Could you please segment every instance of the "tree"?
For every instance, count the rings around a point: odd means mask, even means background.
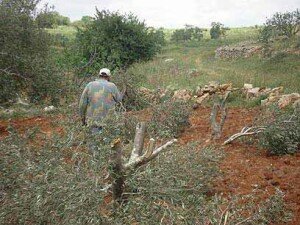
[[[51,6],[50,8],[47,3],[42,10],[36,17],[36,22],[38,26],[38,27],[43,28],[53,28],[53,27],[55,24],[55,18],[53,12],[52,13],[53,7]]]
[[[17,94],[26,93],[32,101],[38,101],[42,99],[49,98],[54,100],[59,90],[60,79],[59,74],[55,69],[53,61],[50,54],[51,39],[49,34],[41,28],[35,20],[36,16],[40,14],[36,11],[39,0],[4,0],[0,2],[0,43],[1,47],[0,54],[0,103],[4,103],[16,98]]]
[[[186,41],[184,42],[193,40],[200,41],[203,37],[203,32],[204,30],[198,27],[191,25],[187,25],[186,23],[185,28],[181,29],[178,29],[174,31],[171,37],[171,40],[177,42],[184,41]]]
[[[290,38],[298,33],[300,28],[300,12],[298,9],[292,12],[280,13],[275,13],[272,18],[268,19],[266,23],[266,26],[268,26],[272,27],[277,31],[278,35],[284,35]]]
[[[56,26],[66,25],[66,26],[71,24],[70,20],[68,17],[60,15],[58,12],[54,11],[52,11],[53,9],[53,7],[48,7],[48,5],[45,5],[44,9],[40,12],[36,18],[36,22],[37,22],[39,27],[44,28],[52,28]]]
[[[225,36],[227,30],[229,30],[229,28],[224,27],[224,25],[222,23],[218,22],[212,22],[210,32],[211,39],[218,39],[223,36]]]
[[[296,35],[300,30],[300,12],[298,9],[292,12],[280,13],[278,12],[273,15],[270,19],[268,19],[263,27],[260,32],[260,40],[265,43],[269,41],[270,38],[278,36],[285,36],[289,38],[290,38]]]
[[[101,11],[97,10],[95,17],[93,20],[86,24],[85,29],[79,28],[76,40],[81,56],[82,72],[84,74],[95,74],[102,67],[107,67],[113,70],[119,68],[127,69],[131,65],[136,62],[149,60],[154,57],[157,52],[161,49],[162,40],[161,31],[155,31],[147,27],[144,22],[139,21],[137,17],[131,14],[127,15],[122,15],[117,12]]]

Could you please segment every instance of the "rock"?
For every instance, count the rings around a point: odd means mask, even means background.
[[[153,100],[155,97],[154,91],[144,87],[140,87],[138,90],[139,94],[143,95],[145,97],[149,100]]]
[[[289,105],[300,99],[300,94],[298,93],[291,93],[293,94],[282,95],[278,102],[279,109],[280,108],[284,108]]]
[[[209,97],[209,93],[206,93],[200,97],[196,98],[196,102],[197,104],[201,104],[205,99]]]
[[[196,92],[196,96],[200,97],[201,96],[204,94],[201,87],[199,85],[196,89],[195,94]]]
[[[283,92],[283,87],[281,86],[279,87],[273,88],[270,92],[277,96],[278,95]]]
[[[246,58],[251,56],[256,53],[261,51],[262,47],[261,45],[257,45],[257,43],[251,42],[243,42],[236,45],[229,46],[225,46],[217,48],[215,52],[215,56],[216,58],[227,59],[231,59],[242,58],[240,57]]]
[[[247,89],[247,94],[246,92],[247,98],[258,97],[260,88],[256,87],[256,88]]]
[[[252,89],[254,87],[252,86],[254,85],[245,83],[244,85],[244,89]]]
[[[221,84],[219,87],[220,91],[227,91],[232,89],[232,83],[228,83],[230,84]]]
[[[188,90],[184,89],[180,90],[178,90],[174,92],[173,99],[181,100],[185,101],[189,101],[192,97],[192,96]]]
[[[45,113],[46,112],[50,112],[55,110],[56,108],[52,105],[50,106],[48,106],[44,108]]]

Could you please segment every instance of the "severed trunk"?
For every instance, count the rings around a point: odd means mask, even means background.
[[[112,160],[111,171],[112,183],[113,199],[118,202],[121,201],[124,188],[124,183],[125,179],[124,174],[124,169],[122,161],[122,148],[120,139],[118,139],[112,143]]]
[[[126,175],[128,175],[128,171],[132,171],[156,158],[157,156],[171,145],[178,141],[174,139],[155,149],[155,139],[151,138],[149,142],[149,145],[143,154],[145,133],[146,127],[145,123],[141,123],[137,125],[133,149],[130,158],[127,163],[122,163],[122,147],[120,138],[116,140],[111,144],[112,152],[111,178],[113,179],[112,184],[103,189],[103,191],[107,191],[110,188],[112,188],[114,202],[120,202],[122,199],[122,195],[124,190],[125,180]]]
[[[221,100],[217,94],[214,94],[214,102],[212,110],[210,117],[211,126],[212,132],[212,139],[214,139],[215,140],[220,138],[225,121],[227,117],[227,109],[225,104],[230,92],[226,92]],[[218,118],[218,117],[220,117],[219,121]]]

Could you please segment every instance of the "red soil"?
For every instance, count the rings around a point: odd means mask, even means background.
[[[225,153],[225,157],[221,164],[221,171],[223,175],[216,183],[215,187],[217,192],[227,195],[243,195],[253,193],[262,200],[273,194],[276,187],[284,192],[287,205],[294,213],[294,219],[288,224],[293,225],[299,224],[300,218],[300,154],[275,157],[267,156],[266,152],[248,144],[243,143],[239,140],[222,147],[222,143],[231,135],[241,131],[244,126],[249,126],[253,123],[255,119],[260,113],[258,108],[251,109],[237,108],[230,108],[228,112],[228,116],[223,129],[222,138],[217,142],[213,142],[216,146],[224,149]],[[180,138],[180,143],[185,144],[191,141],[201,141],[203,146],[213,143],[210,139],[210,126],[209,122],[210,108],[204,108],[196,109],[190,119],[191,127],[187,128]]]
[[[210,108],[206,107],[201,107],[194,111],[190,118],[191,126],[184,131],[179,139],[180,144],[185,144],[191,141],[199,141],[202,146],[213,144],[225,151],[225,157],[221,163],[221,169],[223,176],[216,183],[215,188],[217,193],[222,193],[226,196],[233,195],[241,195],[253,193],[262,200],[274,193],[275,188],[280,188],[285,194],[285,200],[288,206],[294,213],[294,219],[288,224],[293,225],[299,224],[300,218],[300,153],[293,156],[289,155],[278,157],[273,157],[267,156],[265,152],[256,148],[255,146],[248,145],[238,140],[226,146],[222,146],[223,141],[228,137],[233,134],[240,131],[244,126],[251,125],[260,112],[258,108],[251,109],[239,108],[230,108],[228,114],[224,127],[221,139],[216,142],[210,141],[210,126],[209,122]],[[55,118],[45,117],[34,117],[34,118],[10,120],[11,121],[0,121],[0,140],[8,134],[7,128],[9,124],[21,132],[25,132],[27,128],[38,126],[42,132],[50,135],[52,131],[61,132],[60,128],[53,126],[52,122]]]

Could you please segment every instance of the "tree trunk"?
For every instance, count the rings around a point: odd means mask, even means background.
[[[112,185],[113,197],[114,201],[119,202],[121,201],[123,192],[124,190],[124,183],[125,179],[124,174],[124,169],[122,161],[122,150],[121,143],[120,139],[117,139],[112,145],[112,151],[113,149],[112,158],[112,171],[111,175],[112,179]]]

